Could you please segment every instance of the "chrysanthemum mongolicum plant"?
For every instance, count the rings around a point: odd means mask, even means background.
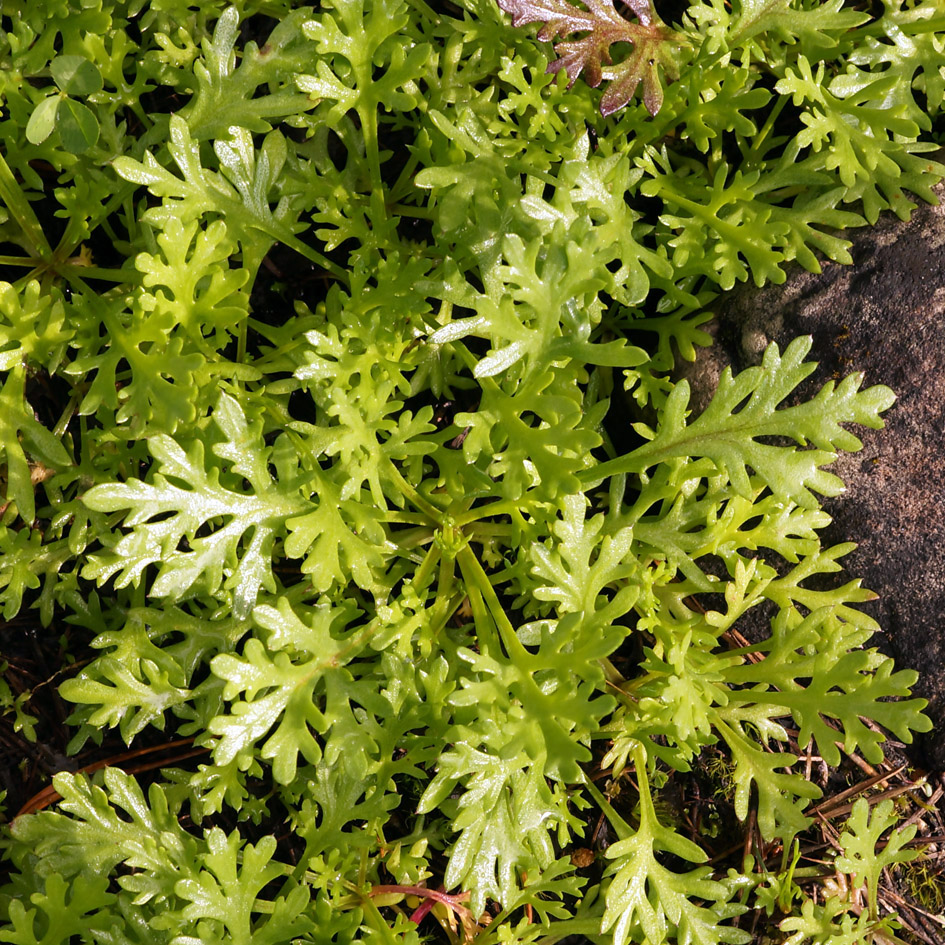
[[[6,825],[0,941],[18,943],[412,943],[429,936],[497,945],[581,936],[596,943],[748,943],[750,928],[779,927],[792,944],[888,941],[896,922],[877,913],[879,871],[914,855],[890,805],[856,804],[826,858],[849,892],[817,895],[791,859],[820,789],[802,776],[801,752],[838,766],[845,751],[878,765],[885,731],[904,742],[929,726],[906,673],[868,644],[876,624],[856,606],[873,596],[855,580],[825,589],[851,545],[822,546],[820,497],[837,495],[836,452],[861,448],[850,424],[877,428],[894,395],[854,374],[796,401],[792,395],[813,369],[804,337],[735,377],[725,374],[709,407],[696,417],[672,369],[693,354],[718,294],[741,281],[782,282],[791,262],[851,261],[839,229],[871,223],[887,208],[905,218],[945,172],[929,155],[945,92],[945,18],[936,0],[747,0],[613,6],[610,0],[328,0],[306,7],[285,0],[56,0],[2,6],[0,389],[0,603],[4,619],[92,648],[59,688],[73,706],[71,751],[107,761],[110,728],[130,746],[187,740],[203,752],[138,778],[118,765],[53,777],[56,794]],[[690,830],[663,794],[709,751],[728,765],[734,814],[757,831],[753,857],[708,863],[711,839]],[[771,610],[770,635],[733,649],[740,618],[753,607]],[[594,844],[604,822],[613,843]]]

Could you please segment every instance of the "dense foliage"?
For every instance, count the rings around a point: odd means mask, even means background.
[[[142,782],[117,767],[55,776],[56,805],[14,819],[3,843],[12,874],[0,897],[0,941],[130,943],[414,942],[431,931],[484,943],[550,941],[575,932],[597,942],[745,943],[748,909],[778,921],[791,942],[855,943],[890,930],[875,914],[878,871],[911,856],[891,805],[857,804],[839,835],[834,869],[849,876],[848,896],[807,898],[792,867],[792,846],[819,791],[794,764],[807,748],[833,766],[846,750],[878,763],[885,729],[906,742],[929,726],[903,672],[867,643],[877,627],[855,606],[872,596],[856,582],[825,584],[851,546],[822,547],[819,499],[843,488],[826,466],[861,443],[845,424],[879,427],[893,394],[851,375],[799,401],[810,339],[767,351],[762,365],[723,379],[709,408],[696,417],[672,369],[700,343],[715,294],[743,280],[783,282],[788,262],[850,261],[838,229],[875,221],[885,208],[905,217],[945,171],[927,157],[945,94],[945,17],[934,0],[849,3],[844,0],[702,0],[660,14],[645,0],[618,12],[609,1],[475,0],[326,0],[316,8],[283,1],[53,0],[22,6],[2,23],[0,370],[0,457],[6,497],[0,527],[0,603],[5,620],[29,614],[99,652],[60,686],[73,705],[74,752],[116,727],[129,745],[154,728],[207,750]],[[780,869],[746,858],[741,872],[715,869],[660,799],[660,789],[709,749],[726,762],[738,818],[752,818]],[[771,611],[770,637],[733,649],[731,634],[750,607]],[[597,818],[608,819],[615,842],[584,863]],[[31,732],[22,704],[0,689],[0,706]]]

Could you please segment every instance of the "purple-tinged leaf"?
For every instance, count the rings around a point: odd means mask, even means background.
[[[678,78],[678,67],[672,51],[684,42],[680,35],[660,21],[649,0],[631,0],[628,5],[640,22],[631,22],[615,9],[612,0],[585,0],[586,11],[564,0],[499,0],[500,8],[512,14],[515,27],[534,22],[544,23],[537,35],[541,41],[551,41],[576,33],[586,33],[582,37],[558,43],[553,47],[560,58],[548,65],[547,73],[567,72],[570,88],[582,73],[590,87],[598,87],[604,78],[612,83],[601,98],[600,110],[605,117],[625,106],[641,84],[644,104],[650,114],[655,115],[662,105],[663,93],[659,75],[660,67],[669,80]],[[614,65],[609,48],[616,43],[628,43],[633,47],[630,56]]]

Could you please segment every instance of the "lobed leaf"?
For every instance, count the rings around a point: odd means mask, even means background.
[[[685,422],[689,387],[683,382],[676,387],[668,399],[659,427],[648,443],[621,459],[611,460],[581,474],[582,481],[597,481],[620,472],[638,471],[675,457],[707,457],[728,476],[739,495],[750,496],[749,466],[775,494],[808,509],[817,506],[811,489],[825,495],[837,495],[844,487],[839,479],[821,469],[836,459],[835,449],[858,450],[863,444],[840,424],[852,421],[875,429],[883,426],[878,414],[890,406],[894,397],[887,387],[874,387],[861,392],[862,376],[849,375],[838,385],[829,381],[810,402],[777,409],[796,386],[813,371],[815,365],[802,363],[813,342],[810,336],[794,339],[781,357],[776,345],[769,346],[760,367],[746,369],[734,380],[729,369],[723,374],[710,406],[692,423]],[[806,449],[769,445],[756,440],[763,436],[787,436]]]
[[[630,22],[614,8],[612,0],[585,0],[586,11],[564,0],[500,0],[500,7],[513,15],[514,27],[537,21],[544,24],[538,34],[540,40],[547,41],[576,32],[588,33],[584,38],[555,44],[555,50],[561,58],[549,64],[548,72],[566,71],[571,87],[584,71],[589,86],[596,88],[605,77],[612,81],[600,101],[600,114],[607,116],[624,107],[641,84],[643,101],[648,112],[655,117],[662,105],[663,93],[659,73],[660,68],[670,81],[679,77],[675,48],[686,42],[679,34],[662,24],[649,0],[636,0],[629,5],[640,22]],[[610,49],[615,43],[628,43],[634,48],[627,58],[613,66]]]

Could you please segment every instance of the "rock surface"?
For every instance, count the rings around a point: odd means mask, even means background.
[[[843,560],[848,571],[881,596],[863,608],[879,621],[887,641],[879,646],[896,657],[897,663],[922,673],[915,694],[928,699],[935,729],[920,740],[918,760],[936,768],[945,767],[945,424],[945,206],[921,205],[907,224],[889,214],[875,227],[844,234],[852,241],[853,266],[824,262],[822,274],[793,271],[784,285],[736,291],[722,301],[712,327],[717,341],[681,372],[693,385],[693,407],[698,411],[709,401],[722,369],[730,364],[735,371],[759,362],[766,345],[773,340],[782,350],[797,334],[813,335],[812,359],[821,362],[804,392],[809,395],[830,379],[862,370],[868,385],[882,382],[897,392],[897,402],[885,416],[886,428],[881,431],[854,429],[865,445],[860,453],[844,454],[831,468],[849,487],[843,495],[823,502],[834,523],[824,533],[825,546],[855,540],[859,547]],[[945,184],[937,192],[945,201]]]

